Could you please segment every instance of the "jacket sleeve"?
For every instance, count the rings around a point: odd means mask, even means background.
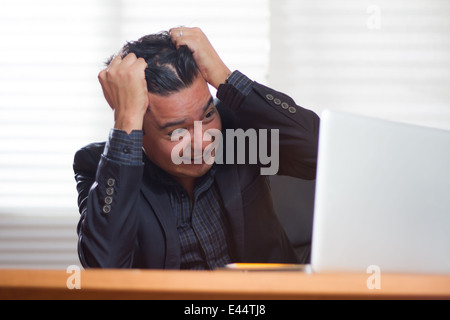
[[[246,95],[235,86],[227,83],[220,85],[216,96],[226,105],[234,111],[238,120],[238,127],[245,129],[253,128],[257,130],[266,129],[268,133],[272,130],[278,130],[279,136],[278,146],[279,148],[278,159],[275,155],[271,155],[273,161],[279,160],[279,168],[277,174],[286,175],[309,180],[315,179],[316,174],[319,126],[319,117],[312,111],[297,105],[294,100],[287,95],[257,83],[253,82]]]
[[[143,173],[143,165],[125,165],[109,159],[102,154],[104,144],[92,144],[78,151],[75,155],[73,167],[77,184],[79,210],[81,214],[77,229],[78,235],[78,253],[82,265],[87,268],[128,268],[132,266],[138,223],[137,218],[137,213],[134,209],[138,197]]]

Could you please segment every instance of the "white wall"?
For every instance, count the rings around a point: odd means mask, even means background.
[[[289,94],[302,106],[311,108],[320,114],[325,109],[340,110],[450,130],[450,2],[446,0],[369,0],[271,0],[271,54],[269,80],[271,85]]]

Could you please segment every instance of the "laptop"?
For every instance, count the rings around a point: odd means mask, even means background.
[[[374,266],[385,272],[450,274],[450,131],[436,129],[327,110],[322,115],[321,119],[312,242],[311,267],[313,272],[365,272]]]

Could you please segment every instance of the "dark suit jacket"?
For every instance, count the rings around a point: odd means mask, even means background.
[[[180,265],[180,248],[175,219],[172,213],[168,196],[161,187],[153,182],[148,161],[144,154],[144,164],[137,166],[123,165],[108,159],[102,154],[105,143],[93,143],[76,152],[73,166],[77,183],[79,211],[81,215],[77,230],[79,235],[78,250],[81,263],[85,267],[124,268],[143,268],[178,269]],[[261,176],[259,165],[218,164],[216,178],[229,226],[232,256],[236,262],[265,262],[294,263],[299,262],[287,237],[274,212],[268,176]],[[290,97],[254,82],[253,88],[248,96],[244,96],[230,85],[222,85],[218,92],[219,102],[217,106],[222,118],[223,129],[232,128],[279,129],[279,174],[292,176],[304,179],[315,179],[316,169],[319,118],[313,112],[297,106]],[[103,212],[108,189],[111,194],[110,213]]]

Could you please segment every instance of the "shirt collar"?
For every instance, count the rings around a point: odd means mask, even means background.
[[[150,160],[144,153],[143,157],[145,165],[145,171],[148,176],[153,180],[166,186],[170,188],[174,188],[181,187],[180,185],[173,177]],[[195,188],[199,188],[206,189],[210,187],[214,180],[217,169],[217,165],[218,164],[214,163],[208,172],[203,175],[196,180]]]

